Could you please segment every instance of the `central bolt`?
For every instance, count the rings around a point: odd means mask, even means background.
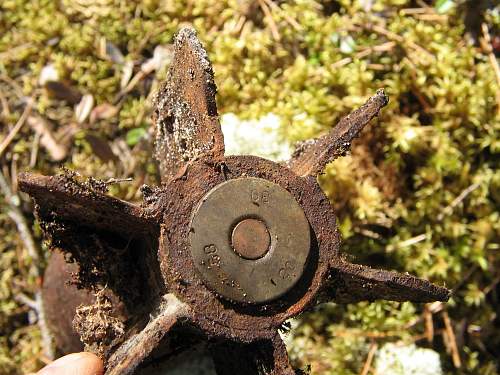
[[[269,232],[266,225],[262,221],[255,219],[244,219],[236,225],[232,233],[232,244],[233,248],[238,254],[244,258],[254,260],[263,257],[269,249],[270,243],[271,241]]]

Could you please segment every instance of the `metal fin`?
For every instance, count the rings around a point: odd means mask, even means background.
[[[371,268],[366,266],[344,262],[340,262],[332,267],[329,284],[325,292],[325,297],[324,301],[329,300],[340,303],[351,303],[361,301],[370,301],[378,299],[383,299],[395,301],[427,302],[440,301],[446,302],[450,296],[450,291],[446,288],[438,286],[428,281],[413,276],[408,274],[403,274],[392,271]]]
[[[218,375],[232,375],[236,374],[243,375],[294,375],[297,373],[290,365],[286,348],[280,336],[277,333],[274,339],[258,341],[249,344],[245,344],[228,341],[221,342],[212,346],[211,351],[216,371]]]
[[[162,182],[166,182],[191,160],[195,159],[204,154],[211,154],[212,158],[216,160],[223,157],[224,151],[224,144],[223,137],[219,122],[215,98],[216,88],[212,67],[207,54],[197,37],[194,28],[182,28],[175,37],[173,62],[170,67],[167,80],[159,91],[154,100],[155,113],[153,117],[156,132],[155,149],[155,156],[159,163]]]
[[[37,208],[37,213],[42,223],[49,223],[53,220],[72,222],[80,227],[85,226],[99,230],[108,231],[114,233],[125,234],[128,238],[132,234],[138,235],[147,233],[155,226],[152,219],[147,217],[145,213],[140,207],[113,197],[107,196],[103,191],[99,191],[100,186],[103,190],[102,182],[95,180],[80,182],[71,175],[65,174],[54,176],[46,176],[27,173],[22,173],[17,177],[20,189],[34,198]],[[91,184],[95,181],[95,187]]]
[[[180,319],[185,319],[190,315],[189,307],[172,294],[165,295],[162,303],[156,314],[150,316],[147,325],[138,333],[133,335],[120,345],[112,355],[108,358],[105,375],[120,375],[133,374],[138,366],[149,356],[158,345],[162,339]]]
[[[350,149],[352,141],[370,121],[373,117],[377,116],[382,108],[387,105],[389,100],[383,89],[379,89],[374,96],[370,97],[367,102],[358,109],[341,119],[339,123],[326,135],[322,137],[300,143],[288,163],[289,167],[298,175],[303,177],[309,175],[314,176],[322,172],[326,165],[344,154]]]
[[[142,208],[105,194],[107,183],[93,179],[81,181],[74,172],[66,171],[62,174],[55,176],[45,176],[22,173],[18,178],[20,189],[33,197],[36,204],[36,213],[45,236],[49,241],[51,249],[59,249],[68,255],[66,261],[79,263],[79,267],[72,280],[79,288],[84,287],[95,291],[107,287],[124,303],[131,314],[147,305],[151,304],[158,294],[164,292],[164,285],[159,272],[155,253],[159,231],[159,225],[154,217],[149,217]]]

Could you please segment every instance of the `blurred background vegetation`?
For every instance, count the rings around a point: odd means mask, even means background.
[[[384,302],[324,306],[293,321],[294,331],[287,339],[290,356],[297,367],[310,366],[313,374],[376,374],[376,362],[388,343],[431,349],[439,353],[443,373],[490,374],[499,373],[500,343],[500,251],[499,238],[500,168],[500,71],[498,65],[500,46],[500,8],[497,1],[350,0],[328,1],[160,0],[125,1],[115,0],[4,0],[0,1],[0,374],[15,374],[37,370],[46,360],[36,303],[47,254],[28,197],[18,193],[15,175],[25,169],[53,175],[62,164],[84,175],[105,179],[131,177],[133,182],[111,186],[111,194],[139,202],[142,183],[157,184],[158,177],[151,159],[151,99],[170,64],[172,36],[184,22],[194,25],[213,62],[218,90],[219,113],[234,113],[244,121],[271,115],[279,117],[279,138],[289,144],[325,133],[344,115],[364,102],[376,89],[384,86],[392,101],[354,144],[352,153],[329,166],[320,181],[336,209],[344,240],[344,252],[360,263],[408,272],[454,289],[450,303],[424,305]]]

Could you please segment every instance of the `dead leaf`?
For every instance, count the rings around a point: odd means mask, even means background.
[[[154,50],[153,57],[148,60],[142,64],[141,69],[144,73],[148,74],[154,71],[158,71],[162,69],[171,63],[173,56],[173,45],[157,45]]]
[[[115,106],[108,103],[104,103],[97,106],[91,111],[90,118],[90,123],[94,123],[99,120],[108,119],[113,117],[117,115],[119,110],[119,108]]]
[[[123,65],[122,70],[122,76],[120,84],[121,89],[125,88],[129,82],[133,74],[133,69],[134,65],[132,61],[128,61]]]
[[[85,94],[75,108],[75,115],[77,122],[81,124],[82,123],[86,120],[89,115],[90,114],[94,104],[94,99],[92,95],[90,94]]]
[[[59,75],[54,65],[52,64],[46,64],[42,69],[40,73],[39,80],[39,84],[44,87],[46,83],[51,81],[55,82],[59,81]]]
[[[47,81],[44,86],[51,95],[56,98],[60,100],[64,100],[71,104],[76,104],[82,99],[82,94],[76,89],[72,87],[68,84],[64,82],[54,81]]]
[[[108,142],[102,138],[96,135],[91,134],[87,134],[85,137],[86,140],[90,145],[95,155],[104,162],[112,161],[119,161],[118,157],[114,154]]]
[[[117,64],[123,64],[125,61],[123,54],[117,46],[103,37],[99,42],[99,54],[102,58],[107,59]]]
[[[63,160],[66,156],[68,151],[66,147],[58,142],[53,135],[51,130],[49,126],[46,121],[42,118],[38,116],[29,116],[27,120],[28,125],[38,134],[40,135],[40,143],[48,152],[52,160],[57,161]]]

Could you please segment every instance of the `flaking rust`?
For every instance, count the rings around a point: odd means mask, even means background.
[[[216,87],[210,62],[193,29],[184,27],[176,36],[174,57],[167,80],[155,98],[155,155],[160,167],[162,187],[143,186],[144,203],[138,206],[107,196],[105,184],[94,179],[84,180],[66,170],[58,176],[19,175],[19,187],[34,198],[38,220],[52,247],[61,249],[67,260],[78,264],[75,283],[98,294],[96,302],[78,307],[74,324],[87,347],[105,358],[106,374],[130,374],[154,361],[166,361],[173,348],[174,331],[199,332],[198,339],[208,340],[218,374],[295,374],[277,331],[286,320],[322,302],[350,303],[365,300],[383,299],[414,302],[447,301],[450,293],[447,289],[409,275],[348,263],[339,252],[340,238],[333,208],[315,180],[327,164],[348,151],[353,140],[365,126],[389,101],[383,90],[379,90],[361,107],[345,117],[325,136],[299,145],[295,154],[285,165],[252,156],[224,156],[224,144],[215,101]],[[44,290],[44,299],[51,307],[65,302],[56,298],[62,285],[52,281]],[[233,202],[217,201],[215,192],[228,186]],[[69,342],[67,335],[53,328],[55,337],[64,336],[58,343]],[[57,314],[49,312],[48,319],[58,328]],[[255,248],[250,247],[252,236],[256,236]],[[160,350],[164,355],[154,356]]]

